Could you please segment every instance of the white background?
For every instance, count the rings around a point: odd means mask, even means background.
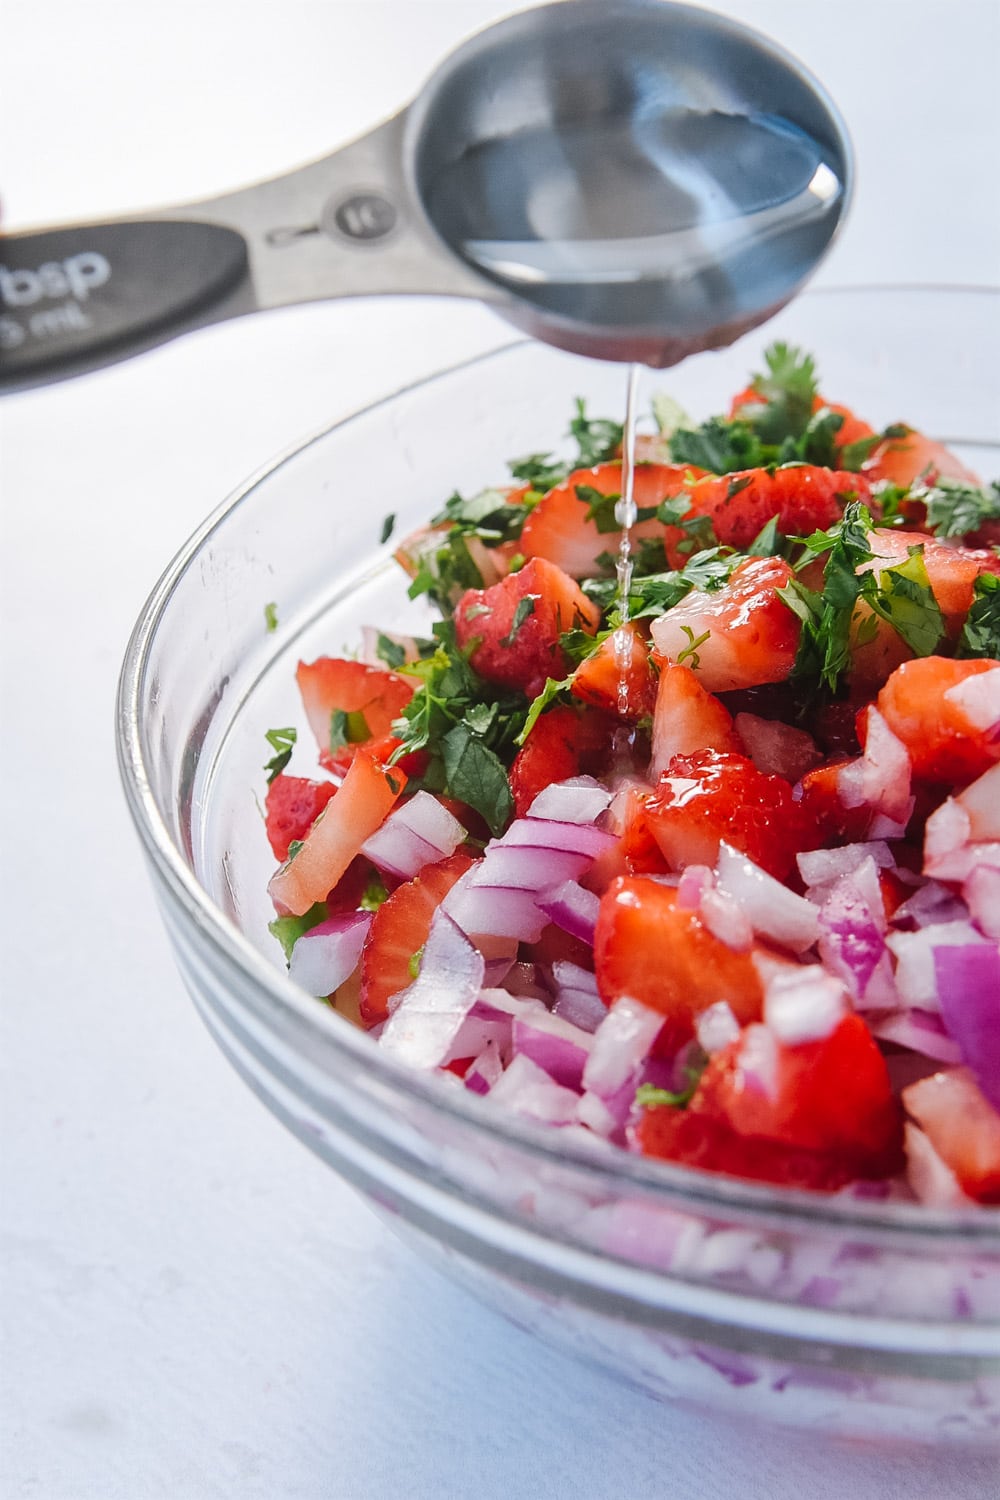
[[[131,623],[162,566],[206,512],[272,452],[373,397],[508,336],[502,323],[471,303],[372,301],[293,310],[202,333],[99,375],[7,399],[0,408],[3,521],[0,588],[0,790],[4,812],[0,897],[3,952],[0,1495],[35,1500],[313,1500],[645,1496],[978,1500],[997,1491],[998,1465],[987,1457],[824,1445],[661,1408],[531,1342],[423,1268],[343,1185],[275,1124],[213,1050],[175,976],[117,784],[111,728],[115,678]],[[366,2],[5,0],[0,108],[0,194],[6,226],[105,215],[214,193],[322,154],[394,110],[462,35],[512,8],[479,0]],[[855,212],[821,279],[825,282],[1000,281],[997,82],[1000,12],[995,0],[730,0],[728,10],[778,38],[821,75],[849,120],[861,164]]]

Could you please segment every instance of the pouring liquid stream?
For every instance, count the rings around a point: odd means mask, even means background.
[[[641,366],[632,363],[629,370],[622,444],[622,490],[615,507],[615,518],[622,530],[616,569],[617,581],[616,597],[619,625],[615,633],[615,655],[618,672],[617,705],[619,716],[627,718],[629,706],[628,675],[632,652],[632,637],[629,629],[629,595],[633,571],[631,530],[637,520],[637,509],[634,496],[635,484],[635,446]]]

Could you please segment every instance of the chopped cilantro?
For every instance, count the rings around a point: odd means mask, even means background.
[[[327,919],[328,909],[326,902],[317,902],[305,914],[298,916],[288,915],[275,918],[268,925],[268,930],[282,946],[286,961],[290,959],[292,949],[295,943],[302,934]]]
[[[696,638],[691,627],[685,625],[680,628],[688,638],[689,644],[676,658],[677,665],[690,661],[691,670],[696,671],[700,664],[698,649],[704,642],[710,638],[711,630],[706,630]]]
[[[990,658],[1000,660],[1000,578],[990,573],[982,573],[975,579],[973,602],[969,610],[956,650],[956,655],[961,658],[972,657]]]
[[[412,980],[416,980],[419,974],[422,962],[424,949],[423,944],[416,952],[412,954],[408,962],[408,968],[409,974]]]
[[[571,675],[564,680],[547,679],[544,687],[530,704],[524,723],[515,741],[516,746],[522,747],[543,711],[561,695],[571,688],[573,679]]]
[[[524,595],[519,600],[515,609],[509,633],[500,642],[505,647],[512,647],[523,624],[534,613],[536,602],[536,597],[531,595]]]
[[[265,604],[264,609],[265,626],[268,633],[274,633],[278,627],[278,620],[277,607],[276,603],[272,601]]]
[[[388,513],[385,517],[382,523],[380,535],[380,545],[388,541],[394,531],[396,519],[395,513]]]
[[[304,845],[305,840],[292,840],[289,842],[286,859],[286,863],[291,863],[298,854]]]
[[[480,813],[495,836],[501,833],[514,813],[514,803],[505,767],[498,757],[463,721],[455,725],[442,740],[441,749],[447,788],[451,795],[464,802]]]
[[[608,419],[588,418],[585,403],[581,398],[576,398],[576,414],[570,424],[570,434],[578,445],[577,467],[592,467],[616,457],[622,441],[623,424]]]
[[[297,738],[297,731],[293,726],[266,731],[265,738],[276,754],[264,765],[269,785],[291,760],[292,750]]]
[[[550,453],[534,453],[517,460],[509,461],[508,466],[511,477],[529,485],[535,490],[543,494],[560,483],[567,475],[567,465],[553,459]]]
[[[689,425],[689,418],[684,410],[672,396],[662,392],[656,392],[652,398],[652,412],[659,434],[664,438],[670,438],[678,430]]]
[[[333,755],[346,746],[363,743],[371,738],[371,732],[363,713],[359,711],[348,712],[338,709],[331,712],[328,748]]]
[[[672,461],[678,464],[687,464],[720,474],[762,466],[768,460],[760,441],[747,421],[742,419],[730,420],[723,417],[712,417],[695,429],[679,428],[670,437],[670,450]]]
[[[675,1092],[647,1083],[639,1086],[636,1093],[635,1103],[638,1107],[645,1108],[667,1107],[684,1108],[689,1104],[697,1088],[698,1084],[708,1062],[708,1056],[699,1048],[692,1048],[692,1053],[682,1070],[687,1082],[682,1090]]]
[[[1000,480],[994,482],[986,489],[942,477],[934,485],[918,493],[926,502],[928,524],[937,536],[944,538],[964,536],[979,529],[985,522],[1000,519]]]
[[[366,887],[359,904],[362,910],[374,912],[383,904],[388,897],[388,891],[380,877],[373,876]]]
[[[406,661],[406,648],[383,633],[379,633],[376,642],[376,654],[391,670],[401,667]]]

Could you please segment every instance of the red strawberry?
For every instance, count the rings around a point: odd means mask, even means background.
[[[839,775],[846,761],[841,760],[834,763],[818,767],[807,772],[796,789],[796,796],[803,814],[818,829],[818,842],[822,847],[866,840],[873,816],[872,811],[868,806],[849,807],[841,801],[839,790]]]
[[[793,868],[796,853],[815,846],[816,825],[793,797],[792,788],[783,777],[762,774],[746,756],[709,750],[673,758],[646,802],[642,814],[670,869],[679,870],[691,863],[714,865],[723,839],[778,879],[785,880]]]
[[[415,878],[400,885],[376,911],[362,951],[360,1009],[361,1018],[370,1027],[388,1018],[388,999],[409,986],[414,977],[413,963],[426,941],[434,913],[446,894],[474,861],[467,854],[457,852],[441,862],[427,866]]]
[[[806,535],[817,529],[826,529],[838,520],[849,497],[867,502],[871,491],[868,481],[862,474],[829,470],[818,466],[795,464],[773,470],[757,469],[701,478],[690,487],[691,514],[708,516],[719,542],[744,550],[772,518],[777,518],[778,529],[786,535]]]
[[[640,1149],[644,1154],[707,1171],[724,1173],[742,1179],[768,1182],[792,1188],[831,1192],[839,1190],[858,1175],[852,1167],[833,1157],[761,1139],[741,1136],[720,1121],[689,1109],[656,1106],[645,1109],[635,1132]]]
[[[722,752],[739,752],[741,744],[734,728],[732,717],[720,700],[707,690],[688,666],[667,661],[661,664],[653,722],[651,775],[658,775],[676,755],[688,755],[704,749],[712,749]]]
[[[328,768],[345,771],[352,761],[357,746],[383,740],[413,694],[414,681],[391,672],[346,659],[322,658],[309,664],[300,661],[296,675],[306,714],[320,750],[320,763]]]
[[[678,905],[676,890],[646,876],[616,878],[602,897],[595,939],[595,970],[600,994],[607,1004],[626,994],[671,1018],[690,1037],[695,1017],[714,1002],[726,999],[742,1023],[759,1017],[764,993],[751,953],[736,953],[709,931],[695,911]]]
[[[981,479],[943,445],[933,441],[914,429],[908,427],[905,436],[886,439],[875,449],[865,466],[866,473],[872,480],[883,480],[906,489],[916,480],[923,479],[933,485],[941,477],[952,478],[977,487]]]
[[[466,591],[455,610],[456,641],[461,649],[471,648],[470,664],[486,681],[521,690],[530,698],[541,692],[547,678],[560,679],[567,674],[567,662],[558,639],[562,633],[577,627],[593,635],[600,623],[600,612],[566,573],[550,562],[538,558],[488,589]]]
[[[903,1091],[903,1101],[907,1111],[917,1122],[942,1160],[950,1167],[967,1195],[983,1203],[1000,1204],[1000,1114],[984,1096],[971,1072],[965,1068],[948,1068],[912,1084]]]
[[[578,668],[574,676],[572,691],[575,697],[627,720],[634,721],[652,713],[657,694],[657,674],[651,662],[649,647],[640,629],[631,622],[614,631]]]
[[[614,724],[608,716],[595,709],[580,709],[567,705],[556,705],[539,717],[513,761],[509,776],[517,816],[524,816],[536,796],[547,786],[579,774],[600,774],[606,761]]]
[[[990,730],[978,727],[960,702],[949,696],[949,692],[981,673],[1000,671],[997,661],[980,659],[956,660],[931,655],[904,663],[895,670],[877,696],[877,706],[893,733],[906,746],[915,776],[929,783],[951,785],[973,781],[1000,758],[1000,743],[990,737]],[[1000,683],[999,678],[993,680],[994,698]]]
[[[591,577],[602,571],[598,560],[604,554],[618,555],[622,532],[612,523],[609,530],[601,531],[588,514],[593,504],[593,496],[578,496],[577,487],[598,492],[602,496],[620,496],[622,488],[622,464],[615,461],[576,471],[542,498],[525,522],[519,545],[525,556],[548,559],[575,578]],[[683,492],[686,482],[704,472],[687,467],[654,463],[638,463],[635,470],[634,499],[637,509],[653,507]],[[656,518],[647,518],[630,529],[633,546],[647,539],[664,540],[669,530]]]
[[[267,835],[274,855],[280,861],[287,859],[289,843],[304,839],[315,820],[337,789],[333,782],[320,782],[278,773],[270,782],[265,803]]]
[[[762,1027],[758,1028],[774,1052],[774,1074],[769,1086],[757,1080],[757,1068],[748,1071],[744,1064],[757,1044],[752,1026],[710,1059],[690,1105],[692,1111],[713,1117],[744,1137],[758,1137],[788,1148],[825,1153],[849,1165],[854,1176],[882,1177],[900,1169],[902,1162],[902,1118],[883,1056],[860,1015],[846,1015],[826,1038],[790,1046],[777,1041]]]

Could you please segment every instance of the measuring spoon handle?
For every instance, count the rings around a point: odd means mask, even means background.
[[[0,235],[0,393],[42,384],[114,363],[194,329],[251,312],[317,300],[360,295],[414,293],[490,298],[495,292],[444,247],[427,226],[405,182],[401,159],[405,111],[331,155],[290,173],[212,200],[163,209],[131,219]]]

